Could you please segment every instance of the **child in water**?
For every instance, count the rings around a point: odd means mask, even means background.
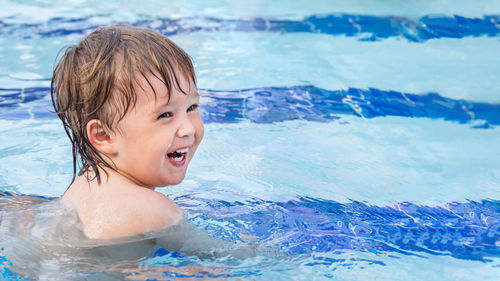
[[[188,166],[203,136],[204,130],[198,109],[199,99],[193,65],[189,56],[179,47],[164,36],[153,31],[124,25],[117,25],[96,29],[78,44],[67,48],[54,70],[51,85],[51,94],[54,107],[72,144],[73,162],[73,181],[59,201],[73,205],[83,225],[84,234],[90,238],[105,239],[127,236],[157,230],[181,223],[185,214],[171,199],[159,192],[154,188],[178,184],[183,180]],[[81,169],[77,175],[77,165],[81,160]]]

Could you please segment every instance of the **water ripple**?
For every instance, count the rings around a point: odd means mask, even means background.
[[[275,202],[252,198],[232,202],[224,201],[216,201],[190,194],[177,197],[176,201],[198,219],[208,217],[213,221],[224,222],[224,231],[219,223],[210,223],[205,229],[215,232],[219,235],[239,229],[244,234],[257,236],[261,244],[270,244],[289,254],[295,255],[345,250],[395,252],[400,254],[420,256],[424,254],[439,255],[447,255],[460,259],[489,261],[491,257],[498,257],[500,253],[500,202],[493,200],[485,200],[478,202],[457,203],[453,202],[434,207],[404,202],[389,206],[373,206],[360,202],[353,202],[344,204],[333,201],[307,197],[303,197],[285,202]]]
[[[385,91],[372,88],[366,89],[351,88],[338,90],[328,90],[312,86],[293,86],[289,87],[266,87],[228,91],[201,90],[202,98],[202,117],[205,123],[233,123],[247,120],[257,123],[267,123],[280,122],[288,120],[303,120],[321,122],[327,122],[339,119],[341,115],[352,115],[364,118],[370,118],[390,116],[413,117],[440,119],[469,124],[476,128],[489,128],[500,124],[500,104],[485,103],[447,98],[436,93],[420,94],[413,94],[394,91]],[[0,119],[28,119],[32,118],[43,119],[56,117],[50,111],[52,106],[50,101],[49,88],[42,87],[38,88],[14,89],[0,89]]]
[[[110,22],[106,24],[123,23],[154,29],[168,36],[202,31],[207,32],[229,31],[248,32],[268,32],[289,33],[293,32],[310,33],[320,33],[333,35],[360,36],[360,40],[373,41],[393,37],[400,37],[412,42],[423,42],[430,39],[447,38],[461,38],[469,36],[497,36],[500,32],[500,15],[488,15],[481,18],[471,18],[458,15],[448,16],[436,16],[430,15],[424,16],[417,20],[394,16],[382,16],[343,14],[331,14],[327,15],[313,15],[300,20],[285,20],[270,18],[228,19],[209,17],[163,18],[151,18],[147,16],[134,22]],[[0,33],[2,37],[27,39],[65,36],[74,34],[83,35],[100,26],[102,18],[110,17],[108,15],[97,15],[81,18],[53,18],[43,23],[9,23],[5,21],[0,21]]]

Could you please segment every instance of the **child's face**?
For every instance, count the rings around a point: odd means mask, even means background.
[[[117,153],[112,158],[117,167],[119,172],[140,185],[147,187],[156,187],[177,184],[183,180],[189,163],[203,137],[204,130],[198,109],[199,96],[193,82],[178,74],[179,85],[187,95],[173,86],[169,102],[167,95],[167,87],[155,76],[151,75],[147,78],[153,87],[157,97],[155,102],[153,89],[144,78],[140,79],[138,87],[136,87],[137,101],[135,108],[131,109],[119,123],[114,136],[114,143]]]

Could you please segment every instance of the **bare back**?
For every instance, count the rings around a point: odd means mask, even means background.
[[[110,170],[108,178],[104,177],[103,184],[98,185],[96,179],[88,181],[85,175],[78,176],[60,200],[64,203],[68,203],[74,206],[83,225],[84,232],[89,238],[98,239],[106,239],[133,235],[164,228],[177,224],[183,219],[183,211],[168,197],[152,189],[139,186]]]

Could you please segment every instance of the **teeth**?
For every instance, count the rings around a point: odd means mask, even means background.
[[[189,149],[187,148],[183,148],[185,149],[181,149],[174,151],[177,153],[182,153],[180,154],[184,153],[187,153]]]
[[[185,148],[183,149],[179,149],[173,152],[169,153],[168,152],[168,157],[174,160],[175,161],[182,161],[182,160],[187,152],[188,152],[189,148]]]

